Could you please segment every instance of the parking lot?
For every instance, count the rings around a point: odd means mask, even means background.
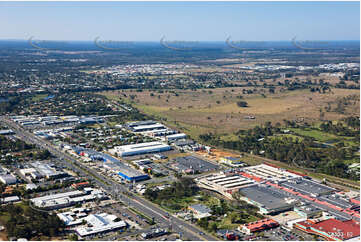
[[[146,219],[143,218],[139,215],[118,203],[114,204],[105,206],[100,209],[99,208],[99,212],[107,212],[107,213],[116,215],[118,217],[128,223],[130,228],[141,229],[149,226]],[[95,211],[97,210],[96,208]]]
[[[267,240],[278,241],[296,241],[303,240],[305,239],[292,231],[286,229],[282,227],[278,227],[278,228],[271,229],[266,231],[264,231],[264,236],[267,237]]]

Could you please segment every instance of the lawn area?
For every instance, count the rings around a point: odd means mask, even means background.
[[[304,140],[303,139],[303,137],[297,135],[291,134],[276,134],[272,136],[268,136],[268,138],[274,138],[285,137],[292,138],[293,141],[296,141],[298,139],[300,141]]]
[[[290,128],[290,130],[297,134],[302,136],[306,136],[311,137],[317,140],[317,141],[324,142],[335,140],[336,140],[340,138],[336,135],[328,133],[322,131],[309,128],[305,129],[295,128]]]
[[[185,209],[189,206],[195,204],[203,204],[209,207],[213,205],[219,205],[220,202],[218,198],[210,196],[207,195],[202,192],[199,192],[199,194],[189,197],[184,197],[180,199],[172,199],[165,201],[161,204],[160,205],[164,208],[171,212],[177,212],[181,209],[175,207],[182,207],[180,208]]]
[[[233,212],[228,215],[228,216],[223,218],[220,222],[217,222],[217,225],[218,229],[227,229],[231,230],[236,229],[242,224],[240,223],[232,223],[231,219],[232,215],[232,213],[239,213],[237,212]],[[245,223],[253,222],[259,220],[259,218],[252,215],[248,215],[250,216],[245,220]]]

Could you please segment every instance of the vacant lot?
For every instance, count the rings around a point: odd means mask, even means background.
[[[289,91],[263,96],[259,94],[243,94],[243,88],[220,88],[216,89],[206,89],[194,91],[188,90],[183,90],[165,91],[162,93],[155,91],[146,91],[138,92],[134,90],[129,90],[101,93],[109,98],[117,100],[120,98],[131,103],[140,110],[146,114],[153,115],[157,118],[165,118],[168,125],[175,127],[181,128],[187,133],[195,137],[201,133],[209,131],[219,133],[227,133],[242,129],[246,129],[270,121],[273,123],[281,122],[285,119],[290,120],[303,120],[310,123],[314,123],[320,121],[320,109],[323,109],[323,119],[333,120],[337,120],[351,114],[359,114],[359,100],[348,105],[344,114],[333,112],[326,112],[325,109],[329,103],[334,103],[337,98],[345,97],[354,94],[359,95],[359,90],[339,89],[332,89],[331,93],[322,94],[316,93],[312,93],[308,90]],[[238,107],[237,101],[246,101],[249,107]],[[246,119],[247,116],[254,116],[256,119]]]

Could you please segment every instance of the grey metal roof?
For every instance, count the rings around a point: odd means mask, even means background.
[[[310,195],[313,194],[320,195],[332,192],[336,190],[332,188],[322,184],[315,182],[302,178],[295,178],[297,179],[293,179],[286,181],[282,182],[282,186],[295,190],[304,194]]]
[[[270,189],[266,186],[260,185],[255,185],[253,186],[246,187],[240,189],[241,193],[245,195],[248,199],[252,200],[262,205],[267,209],[276,209],[281,208],[286,206],[290,206],[285,201],[286,196],[282,194]]]
[[[206,206],[201,204],[195,204],[188,207],[192,208],[194,210],[198,211],[200,213],[211,213],[212,210]]]
[[[331,194],[333,195],[325,195],[318,197],[319,200],[324,201],[325,201],[334,205],[340,207],[344,209],[349,208],[353,206],[350,202],[346,200],[341,198],[341,197],[336,194]]]
[[[203,172],[215,170],[218,168],[218,165],[213,164],[209,162],[198,158],[194,156],[187,156],[183,157],[179,157],[175,159],[175,163],[176,162],[173,166],[174,166],[179,170],[183,171],[184,170],[191,169],[198,172]]]
[[[314,206],[310,204],[306,204],[308,205],[301,206],[296,208],[300,211],[304,212],[306,214],[311,214],[316,212],[320,212],[322,211],[321,209]]]
[[[186,139],[188,140],[179,140],[173,143],[177,146],[181,146],[190,145],[194,144],[194,141],[192,140]]]

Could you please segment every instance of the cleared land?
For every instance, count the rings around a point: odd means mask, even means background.
[[[228,133],[236,131],[240,129],[246,129],[263,124],[269,120],[273,123],[282,122],[284,119],[289,120],[302,120],[310,123],[314,123],[320,121],[320,108],[324,110],[331,102],[331,106],[336,107],[335,101],[340,98],[352,95],[359,95],[359,90],[341,89],[332,89],[332,92],[323,94],[317,93],[312,93],[308,90],[301,90],[280,92],[275,94],[266,94],[266,98],[259,94],[243,94],[242,90],[251,88],[220,88],[216,89],[204,89],[195,91],[187,90],[178,90],[159,92],[145,90],[141,92],[134,90],[128,90],[101,93],[111,99],[119,100],[119,98],[131,103],[142,112],[163,120],[169,125],[183,130],[194,138],[197,138],[199,134],[204,133],[209,131],[217,133]],[[324,114],[323,119],[330,120],[337,120],[346,116],[359,113],[359,99],[349,104],[343,114],[332,111],[330,112],[323,111]],[[249,107],[237,107],[237,101],[246,101]],[[254,116],[256,119],[246,119],[247,116]]]

